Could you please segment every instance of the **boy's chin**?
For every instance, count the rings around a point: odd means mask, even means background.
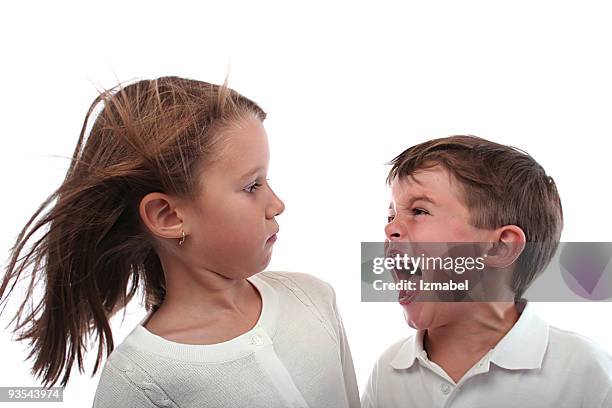
[[[402,305],[405,320],[408,325],[412,328],[416,330],[423,330],[428,328],[428,322],[425,321],[424,311],[423,309],[425,305],[419,302],[415,302],[407,305]]]
[[[408,305],[401,305],[404,313],[404,319],[408,325],[412,328],[416,330],[421,330],[421,325],[419,321],[418,316],[419,315],[415,309],[416,304],[412,303]]]

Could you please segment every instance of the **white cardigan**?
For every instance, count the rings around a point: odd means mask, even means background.
[[[263,272],[247,279],[260,291],[263,306],[259,320],[251,330],[233,339],[213,345],[191,345],[173,342],[151,333],[142,325],[153,312],[148,314],[110,355],[104,366],[93,404],[93,408],[142,407],[166,407],[179,408],[202,407],[297,407],[324,408],[359,407],[359,397],[352,358],[336,303],[334,290],[325,282],[307,274],[280,272]]]

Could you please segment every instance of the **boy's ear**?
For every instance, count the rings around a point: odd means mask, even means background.
[[[502,268],[512,265],[521,254],[525,247],[526,238],[523,230],[519,227],[515,225],[506,225],[497,229],[495,233],[497,240],[489,244],[484,254],[486,258],[486,264],[491,267]]]

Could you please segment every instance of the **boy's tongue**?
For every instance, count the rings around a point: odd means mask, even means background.
[[[419,286],[418,282],[421,278],[422,272],[420,268],[417,268],[415,272],[413,263],[409,263],[407,270],[401,269],[403,270],[394,269],[394,274],[397,281],[410,281],[415,282],[415,289],[411,290],[401,289],[398,297],[398,301],[402,302],[409,301],[417,295],[419,291]]]

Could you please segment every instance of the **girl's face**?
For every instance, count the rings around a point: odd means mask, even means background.
[[[218,158],[200,174],[201,189],[196,201],[188,208],[189,232],[184,245],[189,244],[189,253],[196,265],[232,279],[243,279],[261,271],[268,265],[279,227],[275,217],[284,211],[284,204],[276,195],[268,183],[267,176],[269,161],[269,147],[266,133],[261,121],[256,118],[246,119],[224,132],[222,145],[216,153]]]

